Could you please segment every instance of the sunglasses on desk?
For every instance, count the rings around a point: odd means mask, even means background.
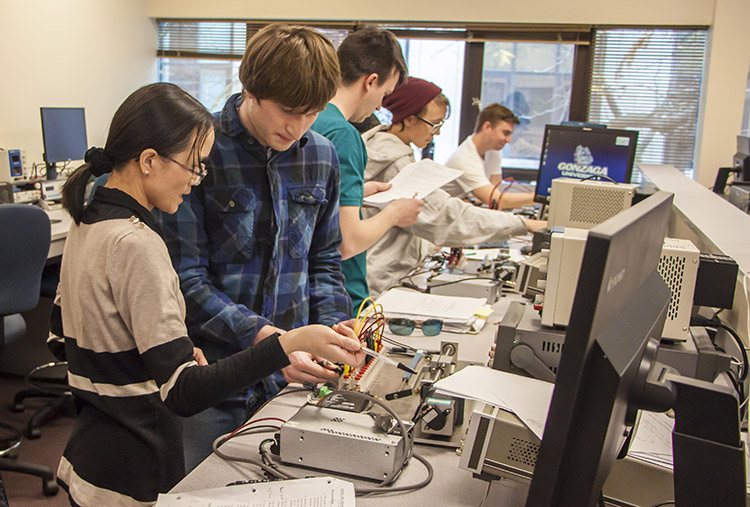
[[[415,328],[420,328],[424,336],[435,336],[441,333],[443,325],[443,321],[436,319],[430,319],[420,322],[409,319],[401,318],[393,318],[388,320],[389,329],[394,335],[407,336],[412,334]]]

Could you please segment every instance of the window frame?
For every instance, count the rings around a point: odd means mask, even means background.
[[[562,43],[575,45],[569,109],[569,121],[588,121],[589,106],[591,98],[591,89],[593,53],[591,48],[596,30],[615,28],[659,29],[659,26],[622,26],[578,24],[533,24],[383,21],[329,20],[266,20],[182,19],[158,18],[156,21],[160,31],[163,23],[245,23],[245,44],[252,35],[265,26],[277,22],[308,26],[318,29],[323,29],[355,31],[366,26],[374,26],[392,31],[400,39],[449,39],[466,41],[464,58],[462,99],[460,106],[459,142],[471,134],[479,111],[475,104],[481,96],[485,42],[507,42]],[[240,60],[243,54],[212,53],[188,51],[161,47],[161,36],[156,57],[224,59]],[[504,175],[523,181],[536,181],[537,169],[526,169],[503,167]],[[708,26],[670,26],[665,28],[674,30],[685,29],[694,30],[699,29],[708,30]]]

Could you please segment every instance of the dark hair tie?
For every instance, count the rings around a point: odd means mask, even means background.
[[[111,160],[102,147],[91,147],[86,153],[84,157],[84,161],[89,164],[91,172],[96,178],[104,174],[110,173],[113,169],[113,165]]]

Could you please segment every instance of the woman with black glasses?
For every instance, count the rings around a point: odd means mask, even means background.
[[[58,470],[58,481],[68,492],[73,506],[147,505],[156,502],[158,493],[170,490],[184,475],[180,416],[192,415],[289,364],[288,353],[303,350],[330,361],[358,365],[365,357],[353,332],[345,327],[308,326],[268,337],[257,344],[210,365],[198,366],[185,325],[185,306],[177,275],[151,212],[154,208],[174,214],[186,194],[206,176],[202,160],[208,156],[214,141],[214,120],[201,104],[175,85],[159,83],[142,87],[126,99],[114,115],[105,147],[88,150],[84,164],[69,178],[63,189],[63,204],[75,221],[66,239],[56,303],[60,306],[62,327],[54,330],[65,339],[65,351],[69,366],[69,383],[79,412]],[[84,207],[85,188],[90,177],[111,173],[105,186],[97,188],[91,202]]]

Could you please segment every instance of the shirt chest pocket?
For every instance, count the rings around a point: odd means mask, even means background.
[[[294,258],[305,258],[309,253],[320,207],[328,202],[325,196],[325,191],[322,187],[306,185],[302,186],[290,186],[288,190],[288,197],[290,256]]]
[[[253,258],[253,234],[255,225],[256,205],[256,197],[249,188],[243,186],[231,187],[213,188],[207,191],[205,196],[207,234],[210,242],[211,256],[212,260],[222,263],[244,263]]]

